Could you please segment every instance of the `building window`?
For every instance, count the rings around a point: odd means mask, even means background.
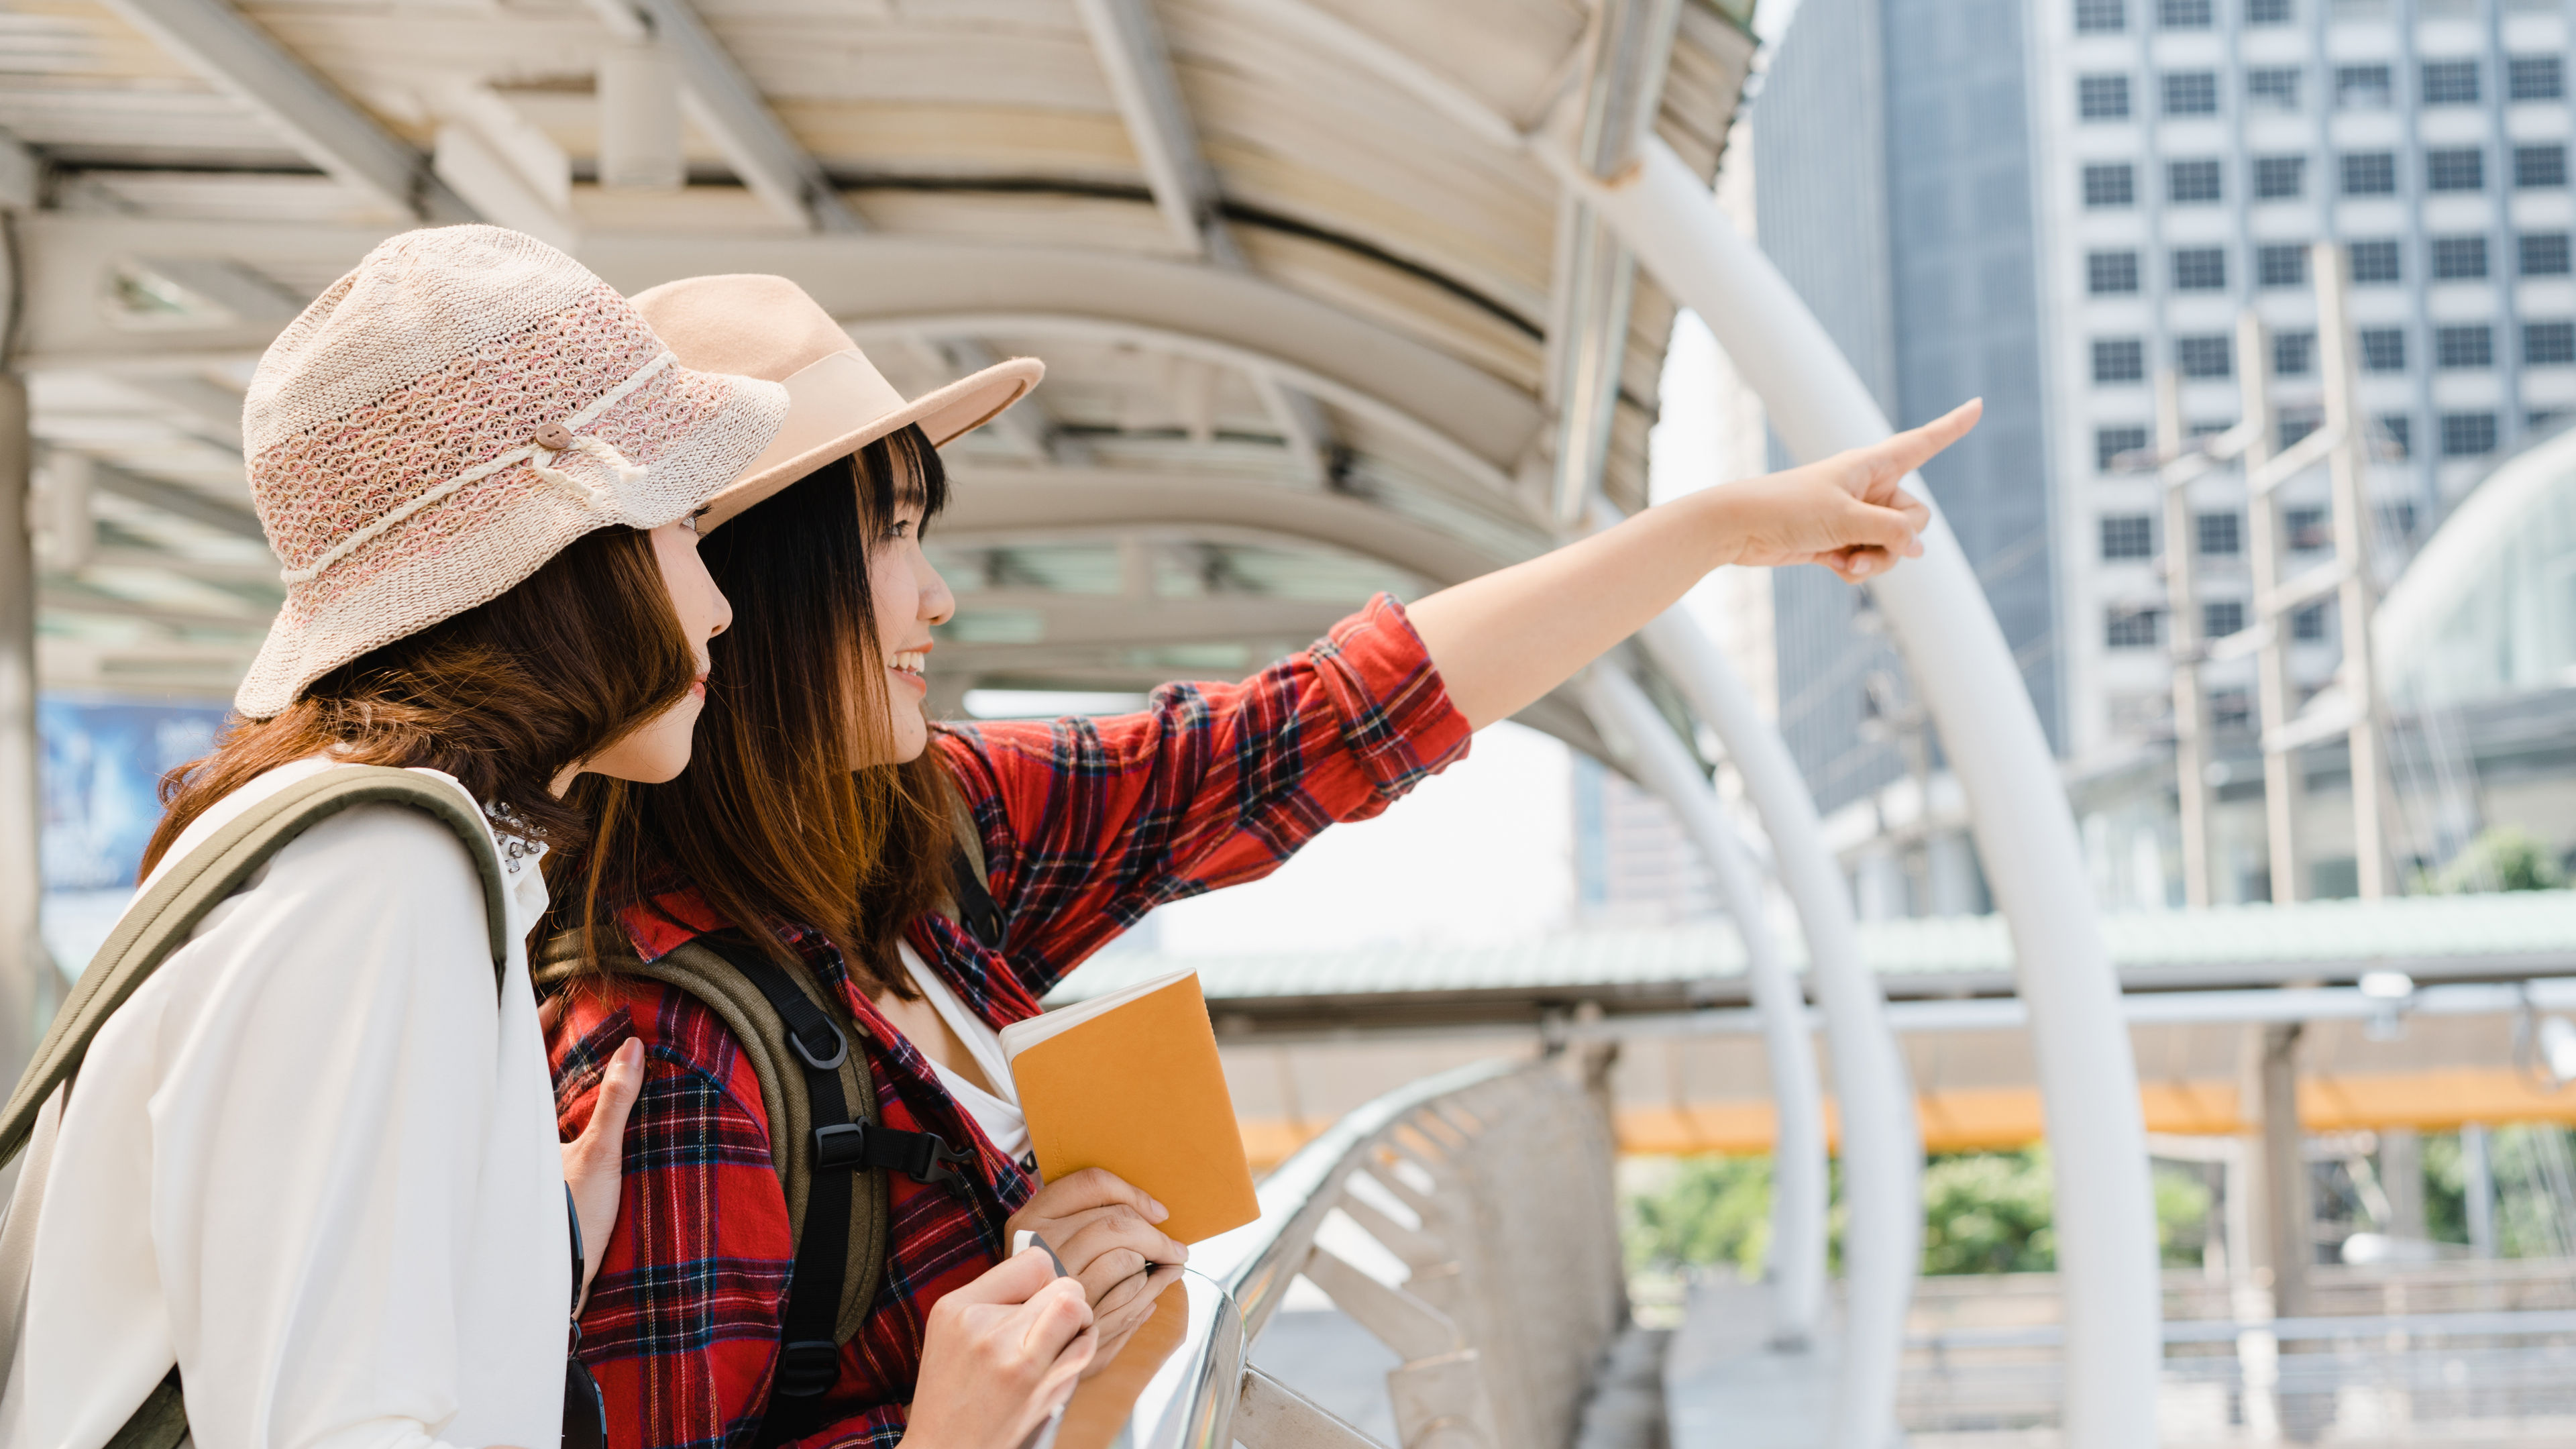
[[[2135,338],[2095,339],[2092,345],[2093,381],[2098,385],[2138,382],[2143,379],[2143,342]]]
[[[2313,374],[2316,364],[2317,335],[2314,331],[2277,331],[2273,336],[2273,372],[2277,377],[2305,377]]]
[[[2315,432],[2322,424],[2322,414],[2320,409],[2311,406],[2281,409],[2277,416],[2275,450],[2287,450]]]
[[[2486,324],[2445,325],[2436,329],[2436,367],[2443,369],[2481,369],[2493,366],[2492,328]]]
[[[2127,207],[2134,204],[2134,178],[2132,165],[2126,163],[2087,164],[2083,170],[2084,203],[2089,208]]]
[[[2177,248],[2172,254],[2172,285],[2176,291],[2200,291],[2223,290],[2226,286],[2225,251],[2221,248]]]
[[[2379,434],[2378,445],[2373,454],[2386,461],[2401,461],[2411,456],[2411,417],[2404,414],[2385,414],[2374,418],[2374,424]]]
[[[2425,180],[2427,190],[2437,192],[2465,192],[2483,190],[2483,150],[2476,148],[2448,148],[2427,150]]]
[[[2255,158],[2255,191],[2258,199],[2289,199],[2301,197],[2304,189],[2304,166],[2306,158],[2302,156],[2274,156]]]
[[[2214,72],[2205,71],[2167,72],[2162,78],[2163,113],[2168,116],[2189,116],[2212,115],[2217,112],[2217,78]]]
[[[2321,602],[2298,608],[2292,615],[2292,638],[2300,642],[2320,642],[2327,637],[2326,622],[2327,606]]]
[[[2125,30],[2125,0],[2075,0],[2074,9],[2075,28],[2079,34],[2117,33]]]
[[[2106,612],[2105,645],[2107,649],[2152,649],[2159,645],[2161,610],[2154,608],[2127,608],[2115,607]]]
[[[2209,512],[2196,515],[2196,540],[2199,553],[2205,556],[2228,557],[2241,554],[2241,516],[2233,512]]]
[[[2518,270],[2522,276],[2545,276],[2568,275],[2571,269],[2570,234],[2562,233],[2525,233],[2517,238]]]
[[[2399,245],[2395,240],[2355,241],[2348,246],[2352,280],[2357,284],[2392,284],[2401,281]]]
[[[2232,375],[2233,346],[2231,337],[2225,334],[2178,337],[2175,342],[2176,367],[2184,377],[2198,379],[2226,378]]]
[[[2135,294],[2139,289],[2139,273],[2137,252],[2132,251],[2098,251],[2087,254],[2088,291],[2094,296]]]
[[[2292,23],[2294,18],[2291,0],[2246,0],[2244,11],[2244,23],[2249,26],[2284,25]]]
[[[2144,450],[2148,444],[2148,432],[2144,427],[2109,427],[2096,430],[2097,470],[2110,473],[2123,455]]]
[[[2474,60],[2441,60],[2424,62],[2421,69],[2421,103],[2426,106],[2473,105],[2480,101],[2478,63]]]
[[[2262,287],[2305,287],[2308,283],[2308,263],[2309,249],[2305,244],[2266,244],[2257,248],[2258,282]]]
[[[2214,203],[2221,200],[2220,162],[2213,159],[2176,161],[2168,164],[2168,201],[2174,204],[2199,204]]]
[[[2245,79],[2248,108],[2280,112],[2296,112],[2300,107],[2300,71],[2293,67],[2267,67],[2247,70]]]
[[[2432,264],[2434,277],[2438,280],[2484,279],[2488,274],[2486,237],[2480,236],[2459,237],[2437,237],[2432,240]]]
[[[2395,193],[2395,156],[2390,152],[2348,153],[2340,157],[2341,189],[2346,196],[2387,195]]]
[[[2576,324],[2568,321],[2534,321],[2523,326],[2523,362],[2530,366],[2554,366],[2576,364]]]
[[[2361,330],[2359,335],[2362,365],[2365,371],[2379,373],[2403,372],[2406,367],[2405,333],[2400,328],[2369,328]]]
[[[2415,504],[2409,499],[2381,505],[2377,510],[2379,525],[2383,532],[2404,539],[2411,539],[2416,532],[2417,517]]]
[[[2446,457],[2471,457],[2488,455],[2496,451],[2498,430],[2496,414],[2489,412],[2445,413],[2440,420],[2442,455]]]
[[[2153,556],[2152,519],[2146,515],[2108,515],[2100,520],[2101,553],[2104,560],[2109,561],[2149,559]]]
[[[2214,639],[2223,638],[2240,632],[2244,626],[2244,605],[2242,601],[2224,600],[2204,603],[2202,613],[2204,638]]]
[[[2393,88],[2390,67],[2381,64],[2342,66],[2335,70],[2335,104],[2338,109],[2386,110],[2393,104]]]
[[[2162,27],[2170,29],[2210,29],[2213,24],[2213,0],[2159,0],[2159,22]]]
[[[2252,704],[2248,692],[2242,689],[2214,690],[2209,696],[2212,727],[2218,730],[2240,731],[2250,729],[2252,722]]]
[[[2526,429],[2536,435],[2556,430],[2570,415],[2565,409],[2534,409],[2526,413]]]
[[[2512,101],[2542,101],[2561,99],[2564,91],[2562,61],[2553,55],[2512,57],[2509,61],[2508,94]]]
[[[2518,188],[2564,188],[2568,183],[2567,149],[2563,144],[2516,146],[2513,151],[2514,185]]]
[[[2331,536],[2326,510],[2320,507],[2286,508],[2283,513],[2283,528],[2290,549],[2295,552],[2313,552],[2322,550],[2330,546]]]
[[[2085,75],[2079,79],[2079,107],[2081,118],[2087,121],[2102,121],[2126,119],[2130,114],[2129,77],[2116,75]]]

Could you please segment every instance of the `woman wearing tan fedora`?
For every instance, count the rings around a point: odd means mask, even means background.
[[[941,1340],[945,1319],[976,1301],[1021,1228],[1041,1232],[1093,1303],[1103,1364],[1146,1318],[1185,1250],[1153,1227],[1164,1211],[1135,1188],[1094,1171],[1039,1186],[996,1035],[1085,959],[1159,903],[1261,876],[1331,822],[1369,817],[1465,751],[1473,731],[1528,706],[1726,564],[1823,563],[1856,582],[1912,553],[1927,512],[1897,489],[1903,475],[1975,425],[1976,405],[1869,449],[1656,507],[1608,532],[1405,606],[1381,596],[1317,644],[1241,683],[1164,686],[1142,714],[1045,724],[928,722],[921,666],[954,601],[919,546],[947,491],[936,447],[1025,393],[1039,369],[1018,359],[913,403],[893,392],[820,306],[783,278],[710,276],[642,293],[636,303],[689,363],[776,379],[813,399],[778,467],[804,476],[709,534],[707,563],[745,617],[714,649],[718,670],[696,769],[670,785],[621,792],[636,806],[586,851],[553,862],[591,974],[555,1019],[550,1039],[566,1130],[583,1127],[604,1065],[631,1040],[647,1044],[647,1083],[628,1130],[629,1195],[584,1319],[585,1353],[607,1393],[612,1442],[626,1449],[789,1443],[1009,1449],[1023,1421],[957,1411],[954,1386],[971,1378]],[[647,962],[698,942],[722,942],[809,970],[855,1021],[884,1128],[935,1138],[922,1174],[888,1171],[882,1286],[855,1326],[810,1292],[774,1165],[762,1092],[740,1042],[716,1013],[682,991],[614,970],[613,955]],[[990,900],[953,860],[961,842],[981,857]]]
[[[538,857],[584,840],[592,822],[564,796],[577,777],[667,782],[688,763],[713,640],[729,626],[729,606],[697,556],[696,515],[757,500],[772,486],[749,472],[794,408],[787,388],[682,364],[631,304],[559,251],[495,227],[410,232],[385,242],[288,326],[259,364],[243,417],[249,482],[289,590],[215,753],[172,774],[137,911],[159,910],[175,884],[210,881],[158,960],[85,1041],[76,1079],[46,1087],[38,1139],[0,1240],[11,1273],[0,1446],[64,1449],[191,1438],[200,1449],[406,1449],[498,1445],[548,1449],[571,1430],[567,1308],[619,1205],[618,1120],[642,1075],[636,1051],[613,1060],[600,1131],[566,1145],[556,1137],[542,1028],[523,943],[548,903]],[[1028,1356],[1071,1377],[1089,1358],[1089,1311],[1071,1285],[1014,1306]],[[261,820],[355,782],[338,813],[304,821],[244,876],[221,869]]]

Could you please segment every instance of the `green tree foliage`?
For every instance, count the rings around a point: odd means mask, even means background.
[[[2548,844],[2527,830],[2511,825],[2493,827],[2481,833],[2443,867],[2418,881],[2423,892],[2445,894],[2553,889],[2566,885],[2565,873]]]
[[[1927,1163],[1923,1184],[1926,1216],[1922,1270],[1929,1275],[2047,1271],[2054,1268],[2051,1186],[2044,1147],[2015,1152],[1961,1154],[1936,1157]]]
[[[1922,1270],[1927,1274],[2049,1271],[2055,1267],[2048,1154],[2043,1147],[2020,1151],[1942,1155],[1928,1161],[1924,1181],[1926,1217]],[[1628,1263],[1636,1270],[1732,1265],[1747,1278],[1758,1276],[1769,1248],[1771,1165],[1767,1156],[1684,1158],[1625,1198],[1623,1220]],[[2160,1164],[2155,1181],[2160,1240],[2168,1264],[2199,1263],[2213,1194],[2197,1171]],[[1842,1223],[1840,1170],[1836,1170],[1830,1239],[1838,1257]]]

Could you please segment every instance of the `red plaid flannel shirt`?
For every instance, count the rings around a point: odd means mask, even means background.
[[[1399,605],[1382,595],[1315,646],[1238,685],[1164,685],[1140,715],[961,727],[936,737],[982,833],[992,891],[1008,922],[1004,950],[988,951],[952,920],[923,916],[906,933],[925,962],[996,1028],[1035,1014],[1040,995],[1158,904],[1264,876],[1329,823],[1367,818],[1466,751],[1469,734]],[[724,1449],[752,1441],[768,1394],[794,1253],[757,1080],[722,1022],[695,1000],[650,981],[570,994],[550,1031],[561,1127],[568,1141],[588,1120],[605,1060],[630,1035],[646,1042],[648,1074],[626,1138],[624,1203],[582,1320],[582,1351],[602,1385],[617,1449]],[[808,1446],[893,1445],[902,1435],[930,1306],[1001,1260],[1006,1219],[1035,1183],[988,1142],[920,1055],[853,987],[836,953],[816,934],[789,925],[784,932],[874,1036],[863,1043],[885,1124],[975,1145],[981,1166],[958,1183],[927,1187],[892,1173],[884,1285],[862,1330],[843,1351],[824,1429],[799,1442]],[[630,911],[627,929],[648,958],[727,924],[687,891],[656,902],[686,925]]]

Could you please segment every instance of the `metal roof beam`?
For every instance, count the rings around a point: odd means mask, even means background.
[[[716,143],[739,178],[776,213],[806,230],[825,233],[864,231],[864,224],[847,206],[817,160],[795,140],[736,61],[685,0],[592,0],[592,8],[620,40],[654,40],[667,47],[678,65],[691,118]]]
[[[434,225],[478,221],[476,212],[433,174],[428,160],[373,119],[224,0],[106,0],[110,7],[172,55],[269,121],[307,159],[343,183],[371,195],[403,215]]]
[[[1149,0],[1075,0],[1159,209],[1172,233],[1190,254],[1231,270],[1248,270],[1246,260],[1220,213],[1221,196],[1216,173],[1205,157],[1163,32]],[[1254,386],[1286,438],[1302,474],[1320,483],[1329,481],[1336,447],[1329,421],[1316,399],[1270,377],[1255,373]]]
[[[232,504],[185,485],[143,475],[103,461],[93,460],[90,473],[90,487],[169,514],[232,534],[266,543],[266,535],[256,514],[249,509]]]

